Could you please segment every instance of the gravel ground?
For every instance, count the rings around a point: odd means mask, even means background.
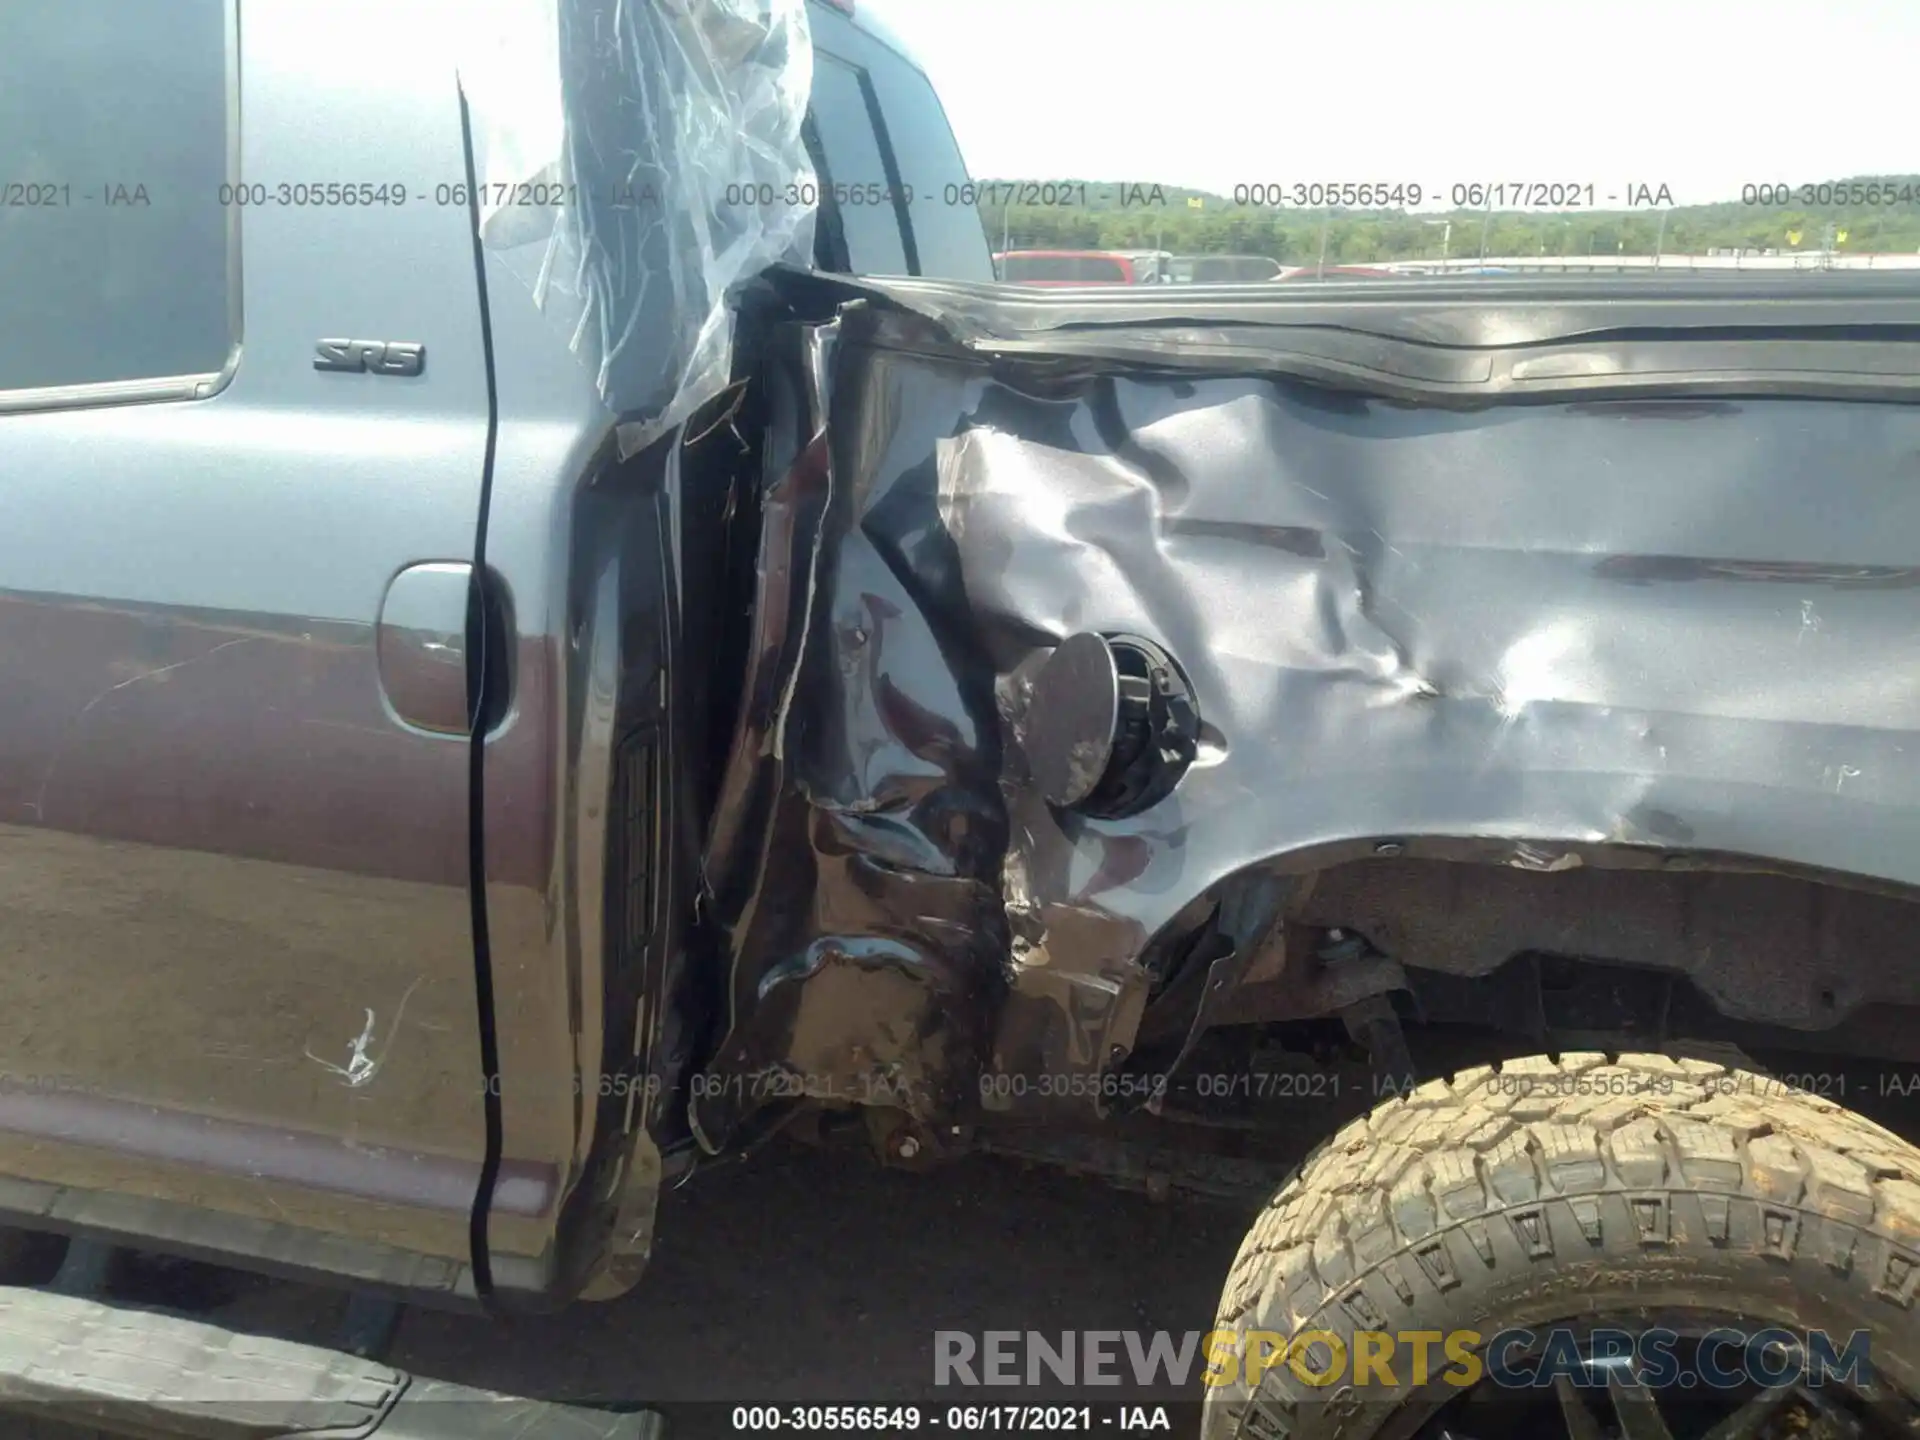
[[[415,1374],[552,1400],[662,1409],[671,1440],[734,1435],[733,1406],[770,1403],[917,1404],[930,1416],[951,1405],[1049,1401],[1099,1405],[1175,1398],[1167,1391],[934,1388],[935,1331],[1073,1331],[1204,1332],[1210,1326],[1221,1282],[1251,1215],[1247,1209],[1178,1195],[1162,1202],[1052,1170],[981,1156],[925,1175],[882,1169],[862,1150],[823,1150],[780,1142],[746,1161],[705,1171],[663,1200],[653,1260],[639,1287],[616,1302],[503,1321],[418,1309],[406,1311],[391,1360]],[[117,1289],[128,1298],[185,1308],[237,1329],[334,1344],[345,1296],[198,1265],[141,1261],[128,1266]],[[1194,1433],[1197,1405],[1172,1406],[1173,1434]],[[1907,1101],[1879,1119],[1910,1135]],[[1185,1400],[1200,1399],[1197,1363]]]
[[[1085,1179],[982,1157],[927,1176],[883,1170],[862,1155],[783,1146],[698,1178],[666,1199],[651,1267],[639,1287],[621,1300],[545,1317],[499,1321],[420,1310],[406,1312],[393,1360],[416,1373],[550,1399],[661,1403],[673,1421],[672,1436],[731,1433],[731,1404],[769,1401],[1003,1401],[1043,1398],[1031,1390],[933,1390],[935,1330],[1205,1330],[1248,1216],[1233,1207],[1183,1197],[1157,1202]],[[345,1301],[336,1294],[250,1279],[209,1317],[236,1327],[328,1343]],[[1075,1403],[1124,1399],[1128,1393],[1082,1391]]]

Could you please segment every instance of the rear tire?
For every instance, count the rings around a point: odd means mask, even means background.
[[[1480,1331],[1617,1317],[1627,1326],[1669,1313],[1733,1314],[1797,1329],[1870,1330],[1873,1371],[1912,1397],[1920,1348],[1920,1150],[1832,1101],[1708,1061],[1649,1055],[1570,1054],[1513,1061],[1426,1084],[1352,1122],[1310,1156],[1253,1224],[1228,1275],[1215,1329],[1240,1333],[1271,1331],[1289,1343],[1310,1331],[1332,1332],[1352,1356],[1354,1331]],[[1395,1382],[1353,1387],[1351,1367],[1330,1385],[1311,1385],[1284,1362],[1264,1370],[1251,1394],[1241,1374],[1206,1391],[1204,1435],[1227,1437],[1368,1437],[1409,1432],[1457,1391],[1433,1381],[1417,1392],[1406,1361],[1392,1367]],[[1327,1372],[1325,1347],[1302,1362],[1308,1374]],[[1449,1365],[1436,1347],[1431,1374]]]

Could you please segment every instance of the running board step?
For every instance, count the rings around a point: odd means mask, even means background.
[[[663,1420],[652,1412],[618,1414],[529,1400],[408,1375],[389,1366],[338,1351],[244,1334],[178,1317],[39,1290],[0,1286],[0,1433],[5,1433],[5,1413],[28,1414],[133,1437],[269,1440],[488,1440],[537,1435],[542,1440],[661,1440]]]

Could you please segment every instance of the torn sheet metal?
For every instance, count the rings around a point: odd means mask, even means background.
[[[481,237],[520,279],[596,380],[599,393],[619,418],[622,453],[630,456],[724,389],[731,376],[733,323],[729,291],[776,260],[812,254],[813,171],[800,134],[811,90],[813,62],[804,0],[482,0],[458,11],[461,82],[472,110],[479,166]]]
[[[935,1127],[967,1109],[1092,1111],[1108,1096],[1169,950],[1231,878],[1347,846],[1346,858],[1436,838],[1505,843],[1516,867],[1561,871],[1574,844],[1725,853],[1920,884],[1920,670],[1910,660],[1920,602],[1920,409],[1797,399],[1565,402],[1442,410],[1284,381],[972,352],[933,318],[864,302],[824,325],[791,325],[770,363],[782,422],[769,453],[755,655],[707,878],[732,969],[731,1025],[696,1120],[714,1145],[771,1089],[742,1078],[777,1073],[857,1101],[893,1066],[915,1078],[906,1107]],[[1094,819],[1047,804],[1029,774],[1031,677],[1065,639],[1081,632],[1147,637],[1179,662],[1200,714],[1198,754],[1170,796],[1124,819]]]

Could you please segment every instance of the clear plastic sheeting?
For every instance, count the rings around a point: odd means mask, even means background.
[[[461,78],[472,114],[481,180],[480,211],[482,241],[525,285],[594,376],[599,393],[619,418],[620,451],[629,455],[667,432],[729,384],[732,361],[731,290],[773,262],[811,257],[814,217],[812,166],[801,137],[814,67],[804,0],[483,0],[455,10]]]

